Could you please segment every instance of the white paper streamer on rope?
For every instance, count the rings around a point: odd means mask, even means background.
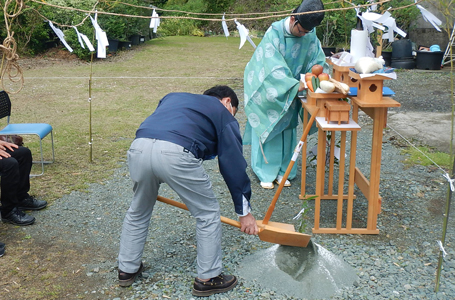
[[[417,4],[416,6],[420,11],[424,19],[428,22],[433,25],[434,28],[440,32],[441,32],[441,30],[438,26],[442,25],[442,21],[435,16],[430,12],[420,5]],[[415,3],[417,3],[417,0],[415,0]]]
[[[153,28],[153,32],[156,33],[157,31],[158,26],[160,26],[160,20],[159,16],[154,9],[152,13],[152,16],[149,28]]]
[[[237,26],[237,28],[239,32],[240,38],[241,40],[239,48],[240,49],[242,48],[246,40],[248,40],[253,47],[253,48],[257,48],[255,44],[249,36],[249,32],[247,28],[235,19],[236,20],[234,20]]]
[[[365,12],[360,16],[359,16],[361,19],[365,30],[366,28],[370,34],[372,32],[374,31],[374,28],[376,28],[383,31],[386,29],[385,27],[373,21],[374,20],[378,19],[383,15],[376,13],[369,12]]]
[[[226,37],[229,37],[230,34],[225,20],[225,14],[223,14],[222,21],[222,26],[224,33]]]
[[[81,36],[83,40],[89,49],[90,52],[94,52],[95,50],[95,49],[90,41],[86,35],[82,34],[81,35]]]
[[[451,179],[449,174],[448,173],[444,173],[443,175],[448,181],[450,185],[450,188],[452,192],[455,192],[455,188],[454,183],[455,183],[455,179]]]
[[[93,19],[90,15],[90,18],[95,29],[95,37],[97,41],[97,57],[100,58],[106,58],[106,48],[109,44],[106,33],[101,29],[97,22],[97,14],[95,14],[95,19]]]
[[[82,40],[81,34],[79,32],[75,26],[72,27],[75,29],[77,36],[79,42],[82,48],[85,49],[85,46]]]
[[[383,15],[381,15],[377,13],[373,13],[368,11],[361,14],[361,12],[359,8],[355,8],[357,17],[361,19],[364,30],[367,30],[369,34],[373,33],[375,30],[375,28],[377,28],[384,31],[386,28],[383,26],[372,21],[371,19],[379,18]],[[366,17],[362,16],[366,14]]]
[[[445,250],[441,241],[439,239],[437,242],[440,248],[440,250],[443,254],[443,256],[444,258],[447,254]]]
[[[399,28],[396,25],[395,19],[392,17],[390,13],[386,11],[383,15],[380,14],[368,12],[362,14],[362,18],[373,22],[372,26],[379,28],[376,23],[382,24],[383,25],[387,27],[387,32],[384,33],[382,38],[387,39],[391,42],[395,41],[394,40],[394,31],[403,37],[406,37],[407,34]]]
[[[64,33],[58,28],[54,26],[50,20],[48,21],[50,26],[53,30],[60,40],[68,50],[69,52],[73,52],[73,49],[69,46],[64,38]]]
[[[86,44],[90,52],[96,51],[95,50],[93,46],[87,36],[79,32],[77,28],[74,25],[73,27],[75,30],[78,38],[79,44],[80,42],[81,47],[85,49]],[[85,42],[85,45],[84,44]]]

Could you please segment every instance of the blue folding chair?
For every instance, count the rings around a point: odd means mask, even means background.
[[[5,91],[0,91],[0,119],[7,117],[7,125],[0,131],[0,135],[4,135],[8,136],[15,135],[38,135],[40,144],[40,149],[41,161],[34,161],[34,163],[40,163],[42,170],[41,174],[32,174],[29,176],[40,176],[44,174],[44,164],[53,163],[55,160],[54,148],[53,135],[53,129],[51,125],[44,123],[26,123],[10,124],[11,107],[11,103],[10,99],[8,95]],[[51,134],[52,148],[52,161],[44,161],[43,154],[42,140],[50,133]]]

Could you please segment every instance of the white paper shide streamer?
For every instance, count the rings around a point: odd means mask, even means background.
[[[242,48],[246,40],[248,40],[253,47],[253,48],[257,48],[255,44],[249,36],[249,31],[245,26],[240,23],[235,19],[236,20],[234,20],[237,26],[237,28],[239,32],[240,38],[241,40],[239,48],[240,49]]]
[[[450,188],[452,192],[455,192],[455,188],[454,183],[455,183],[455,179],[452,179],[448,173],[445,173],[443,176],[447,179],[450,185]]]
[[[90,52],[94,52],[95,50],[93,46],[87,36],[79,32],[77,28],[74,25],[73,27],[75,30],[78,38],[79,44],[80,42],[81,47],[85,49],[86,44]],[[84,44],[85,42],[85,45]]]
[[[106,58],[106,48],[109,44],[106,33],[101,29],[96,20],[97,16],[95,14],[95,19],[93,19],[90,15],[90,18],[95,29],[95,37],[98,43],[97,48],[97,57],[100,58]]]
[[[437,242],[441,252],[442,252],[444,258],[447,254],[447,253],[444,248],[442,242],[439,240],[437,240]]]
[[[387,27],[387,31],[383,35],[382,39],[388,39],[390,43],[394,41],[394,31],[403,37],[406,37],[408,34],[396,26],[396,21],[387,10],[384,14],[380,14],[368,12],[362,14],[362,19],[372,22],[371,25],[377,28],[382,30],[378,24],[381,24]]]
[[[51,21],[49,21],[49,24],[50,26],[58,37],[63,44],[68,50],[69,52],[73,52],[73,49],[69,46],[64,38],[64,33],[58,28],[53,25]]]
[[[424,19],[428,22],[433,25],[433,26],[437,31],[441,32],[440,26],[442,25],[442,21],[435,16],[430,12],[420,5],[417,4],[416,6],[420,11]],[[418,2],[415,0],[415,4],[416,3]]]
[[[159,16],[154,9],[152,13],[152,16],[149,28],[153,28],[153,32],[156,33],[157,31],[158,26],[160,26],[160,20]]]
[[[225,14],[223,14],[222,21],[222,26],[224,33],[225,36],[228,37],[229,37],[230,34],[225,20]]]

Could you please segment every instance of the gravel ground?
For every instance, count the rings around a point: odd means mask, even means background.
[[[341,288],[329,299],[453,299],[455,294],[455,238],[453,213],[449,221],[445,250],[447,254],[443,262],[439,292],[434,293],[436,273],[440,251],[437,241],[442,239],[443,213],[447,196],[448,184],[437,167],[407,166],[402,162],[407,158],[400,152],[406,143],[386,128],[383,141],[380,193],[382,197],[382,211],[378,218],[379,235],[335,235],[313,234],[312,241],[328,250],[354,268],[359,278],[353,286]],[[87,290],[86,294],[93,299],[192,299],[191,287],[195,271],[196,245],[193,220],[188,212],[160,203],[156,205],[143,258],[146,268],[143,278],[133,285],[132,289],[122,289],[116,285],[117,274],[116,261],[122,221],[132,195],[132,187],[125,162],[122,162],[113,177],[101,184],[93,184],[87,192],[75,192],[56,201],[49,209],[39,212],[38,226],[31,226],[23,229],[37,238],[64,237],[68,242],[90,246],[94,252],[93,259],[82,266],[89,280],[96,280],[100,285],[94,290]],[[422,85],[420,92],[405,84],[422,83],[425,78],[441,76],[440,73],[411,72],[398,74],[405,86],[390,84],[397,93],[397,100],[403,104],[402,109],[417,111],[431,111],[448,112],[450,107],[449,97],[445,94],[431,94],[436,99],[430,103],[422,98],[424,93],[432,93]],[[272,246],[256,237],[243,234],[236,228],[223,224],[224,272],[235,274],[244,259],[248,259],[252,254]],[[273,286],[265,287],[252,278],[239,278],[240,284],[230,293],[211,296],[210,299],[297,299],[276,290]],[[299,225],[293,218],[302,207],[298,175],[291,188],[285,188],[279,198],[272,220]],[[224,216],[235,218],[229,193],[220,175],[216,160],[204,162],[206,169],[211,177],[214,189],[219,198]],[[362,127],[358,137],[357,164],[364,174],[368,174],[372,123],[367,116],[361,115],[359,122]],[[253,194],[252,203],[254,216],[258,219],[262,219],[276,191],[260,189],[257,178],[249,171],[252,181]],[[354,225],[360,227],[366,226],[366,199],[356,190]],[[328,201],[323,203],[321,222],[326,225],[334,225],[336,202]],[[315,169],[310,167],[307,171],[307,191],[314,189]],[[173,191],[163,184],[160,195],[168,198],[179,199]],[[313,222],[313,209],[306,214],[309,235]],[[311,136],[308,145],[315,144],[315,136]],[[245,155],[249,162],[249,148],[245,146]],[[314,206],[310,200],[309,209]],[[239,114],[240,121],[245,115]]]

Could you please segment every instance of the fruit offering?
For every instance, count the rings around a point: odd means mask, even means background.
[[[323,74],[323,67],[321,65],[317,64],[316,64],[312,67],[311,72],[317,76],[319,76],[322,72]]]
[[[327,73],[322,73],[318,75],[318,79],[321,81],[327,81],[331,78],[330,77]]]
[[[315,64],[311,69],[311,73],[306,73],[304,77],[305,82],[307,87],[310,91],[315,92],[319,88],[327,93],[331,93],[335,92],[340,93],[345,95],[349,93],[349,87],[347,84],[343,83],[331,78],[328,74],[323,72],[323,68],[320,64]]]

